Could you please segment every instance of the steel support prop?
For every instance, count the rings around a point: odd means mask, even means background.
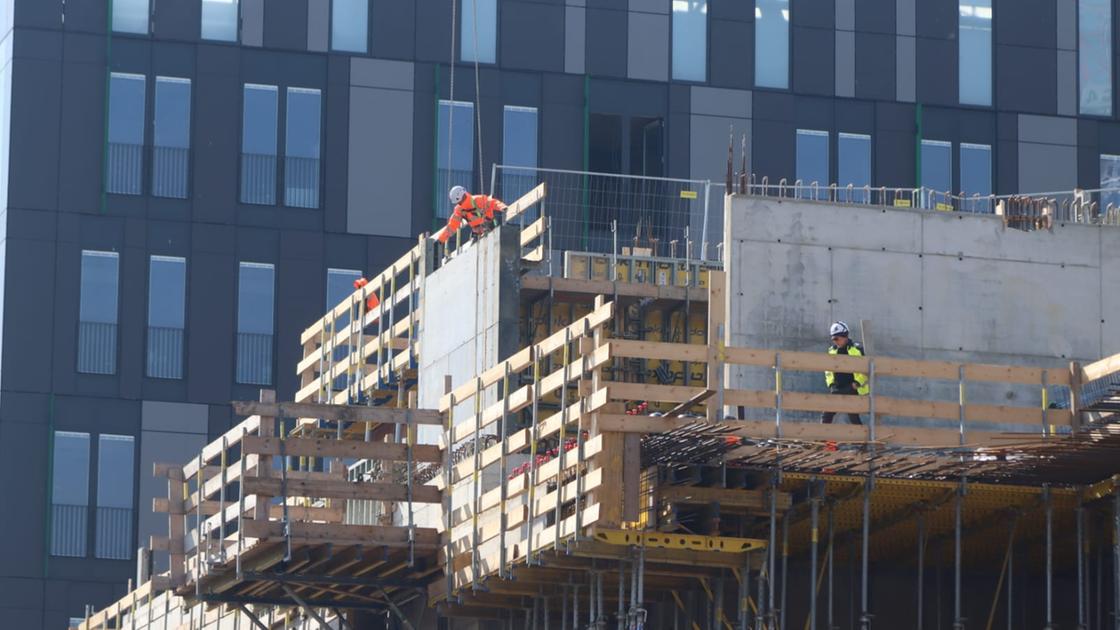
[[[1053,504],[1049,484],[1043,484],[1042,490],[1045,513],[1045,563],[1046,577],[1045,581],[1046,591],[1045,597],[1046,623],[1043,630],[1053,630],[1053,527]]]
[[[862,542],[861,565],[861,603],[860,626],[861,630],[870,630],[871,626],[872,616],[869,610],[869,551],[871,496],[873,490],[874,480],[873,473],[869,473],[866,479],[863,496],[862,517]]]
[[[965,491],[965,483],[963,477],[956,493],[954,508],[954,621],[953,626],[954,630],[964,630],[964,620],[962,614],[962,573],[961,568],[963,503]]]
[[[834,621],[834,551],[835,535],[834,520],[834,505],[830,502],[828,508],[828,541],[826,562],[828,563],[827,616],[826,614],[827,629],[832,630],[835,628]]]
[[[767,596],[768,602],[767,611],[772,615],[776,605],[774,583],[774,577],[777,567],[777,501],[778,483],[777,470],[771,474],[769,499],[770,519],[770,527],[768,551],[769,568],[767,576]]]
[[[922,630],[924,619],[924,588],[926,527],[925,512],[919,511],[917,518],[917,528],[918,532],[917,549],[917,598],[916,607],[917,613],[915,630]]]
[[[814,479],[810,481],[811,537],[810,557],[811,561],[809,574],[810,578],[809,582],[810,590],[809,623],[810,630],[816,630],[817,622],[817,587],[816,580],[818,560],[819,520],[819,511],[821,499],[817,481]]]
[[[789,511],[783,515],[782,522],[782,567],[780,612],[779,619],[779,626],[781,630],[786,630],[787,606],[788,568],[789,550]]]

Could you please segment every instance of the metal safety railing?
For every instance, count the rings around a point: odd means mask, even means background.
[[[507,200],[516,198],[530,182],[545,184],[548,192],[548,210],[552,249],[561,252],[571,250],[599,253],[613,253],[617,247],[650,249],[651,255],[668,255],[670,244],[675,242],[678,255],[714,259],[716,255],[716,244],[722,240],[722,210],[711,212],[711,182],[707,180],[668,178],[543,168],[494,165],[491,174],[490,193]],[[523,225],[530,223],[537,217],[526,212]]]

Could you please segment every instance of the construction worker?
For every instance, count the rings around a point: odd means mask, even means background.
[[[366,310],[369,312],[374,310],[379,306],[380,302],[376,291],[371,291],[367,297]],[[353,285],[356,290],[360,289],[368,284],[368,280],[363,277],[360,277],[354,281]]]
[[[867,375],[862,373],[835,373],[831,371],[825,371],[825,380],[831,394],[838,395],[867,395],[870,389]],[[827,354],[834,355],[864,356],[864,351],[860,344],[850,339],[850,329],[844,321],[836,321],[831,324],[829,332],[831,343]],[[831,424],[836,412],[823,412],[821,418],[822,423]],[[848,412],[847,416],[851,424],[862,425],[859,414]]]
[[[480,236],[492,230],[497,225],[497,214],[505,210],[507,206],[496,198],[485,195],[472,195],[462,186],[456,185],[449,190],[449,199],[455,206],[446,226],[441,232],[438,237],[439,242],[446,243],[449,238],[460,229],[461,225],[465,221],[475,237]]]

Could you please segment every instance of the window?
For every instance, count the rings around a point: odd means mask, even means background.
[[[287,91],[285,171],[285,205],[292,207],[317,208],[319,204],[320,112],[321,95],[319,90],[289,87]]]
[[[1103,214],[1111,206],[1115,208],[1120,206],[1120,192],[1115,192],[1120,190],[1120,155],[1101,154],[1100,159],[1100,187],[1105,190],[1109,190],[1113,192],[1103,192],[1100,201],[1100,209]]]
[[[355,270],[329,268],[327,276],[326,310],[330,310],[355,292],[354,281],[361,277],[361,271]],[[341,361],[345,361],[349,354],[349,346],[343,345],[334,348],[333,359],[336,364]],[[343,329],[351,323],[348,312],[335,320],[335,330]],[[334,380],[333,386],[334,390],[344,390],[347,386],[347,375],[341,375]]]
[[[56,556],[85,557],[87,548],[88,508],[90,457],[89,449],[90,437],[88,433],[55,431],[53,435],[51,499],[51,531],[50,554]]]
[[[150,256],[147,356],[146,376],[154,378],[179,379],[183,377],[183,360],[185,317],[186,263],[184,257]]]
[[[152,195],[160,197],[187,198],[190,137],[191,83],[189,79],[157,76],[155,85],[154,130],[152,165]]]
[[[959,101],[963,104],[990,106],[992,102],[992,21],[993,17],[992,0],[959,0]]]
[[[259,385],[267,385],[272,383],[272,370],[274,315],[274,265],[241,261],[239,270],[238,293],[238,311],[236,377],[237,383]]]
[[[106,166],[106,191],[110,193],[139,195],[142,191],[142,160],[144,137],[145,99],[145,76],[135,74],[111,73],[110,82],[108,130],[108,162]]]
[[[132,538],[134,473],[134,438],[129,436],[101,434],[98,443],[96,534],[95,556],[99,558],[125,560],[132,558],[133,543]]]
[[[869,190],[864,188],[871,185],[871,136],[863,134],[838,133],[838,186],[842,189],[839,193],[842,199],[858,203],[869,203]],[[849,193],[847,188],[850,184],[853,190]]]
[[[81,262],[78,353],[78,372],[97,374],[115,374],[118,304],[118,253],[83,250]]]
[[[951,143],[942,141],[930,140],[922,140],[920,154],[920,185],[923,189],[921,208],[951,209],[949,193],[952,189],[952,156]]]
[[[707,0],[672,0],[672,73],[675,80],[703,81],[706,79],[707,27]]]
[[[116,32],[143,34],[147,34],[149,30],[149,0],[114,0],[110,5],[112,9],[112,30]]]
[[[460,51],[461,61],[477,61],[483,63],[496,63],[496,50],[497,0],[463,0],[461,7]]]
[[[1108,116],[1112,115],[1112,29],[1111,0],[1078,0],[1078,53],[1080,86],[1079,109],[1081,114]]]
[[[437,178],[436,211],[437,217],[445,218],[449,216],[451,207],[447,200],[446,193],[453,185],[461,185],[470,190],[473,172],[474,146],[474,108],[471,102],[440,100],[437,124]],[[450,148],[447,140],[451,138]]]
[[[755,0],[755,86],[786,89],[789,81],[789,0]]]
[[[818,199],[827,199],[829,183],[829,141],[828,132],[823,131],[798,129],[796,133],[796,178],[801,186],[797,191],[797,196],[801,198]]]
[[[333,50],[363,53],[367,52],[367,36],[369,0],[333,0],[332,5],[331,45]]]
[[[536,172],[538,152],[538,109],[531,107],[505,106],[503,114],[503,133],[502,164],[506,167],[501,170],[500,196],[511,202],[530,192],[537,182]],[[526,217],[526,221],[535,220],[534,207]]]
[[[991,145],[960,143],[960,185],[962,198],[960,210],[969,212],[988,213],[992,212],[991,202],[988,196],[992,193],[991,176]]]
[[[241,199],[243,203],[267,205],[275,205],[276,185],[278,108],[278,91],[276,86],[246,84],[244,88],[242,153],[241,160]]]
[[[202,39],[237,42],[239,16],[238,9],[238,0],[202,0],[201,23],[201,35]]]

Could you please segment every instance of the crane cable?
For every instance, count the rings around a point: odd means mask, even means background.
[[[478,58],[477,5],[478,0],[468,0],[472,6],[472,23],[475,89],[474,108],[477,137],[476,141],[479,163],[479,192],[485,195],[482,137],[480,86],[480,68]],[[450,80],[447,136],[448,150],[447,170],[449,183],[451,178],[454,134],[453,129],[453,121],[455,105],[455,68],[457,33],[457,0],[452,0],[450,65],[449,63]]]

